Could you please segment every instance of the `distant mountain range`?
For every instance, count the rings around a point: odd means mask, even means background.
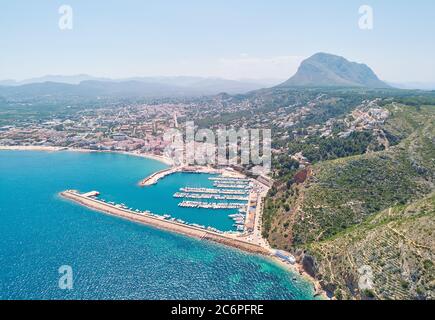
[[[48,97],[55,98],[84,97],[88,98],[105,97],[131,97],[150,98],[173,97],[188,97],[214,95],[224,93],[232,95],[237,94],[242,94],[260,89],[273,87],[277,88],[306,87],[341,87],[382,88],[419,89],[428,90],[435,89],[435,84],[429,85],[411,83],[407,84],[388,84],[380,80],[374,72],[367,65],[348,61],[344,58],[339,56],[325,53],[317,53],[302,62],[296,74],[284,83],[277,85],[280,80],[229,80],[225,79],[181,76],[175,77],[137,77],[121,79],[114,79],[98,77],[82,74],[69,76],[57,75],[51,75],[19,81],[9,80],[0,81],[0,97],[8,99],[21,98]]]
[[[221,93],[235,94],[244,93],[255,90],[276,85],[280,80],[231,80],[216,78],[188,77],[140,77],[121,79],[99,78],[83,74],[70,76],[51,75],[19,81],[9,80],[0,81],[0,95],[6,97],[26,96],[30,97],[35,96],[54,96],[58,95],[67,96],[82,96],[86,97],[99,96],[142,97],[161,97],[214,95]]]
[[[399,83],[395,83],[389,82],[390,85],[396,88],[402,89],[415,90],[426,90],[428,91],[435,90],[435,83],[433,83],[427,82],[429,83],[421,82],[411,82]]]
[[[279,87],[356,87],[379,88],[389,88],[390,86],[379,79],[376,75],[367,65],[351,62],[342,57],[325,53],[317,53],[302,62],[296,74]]]

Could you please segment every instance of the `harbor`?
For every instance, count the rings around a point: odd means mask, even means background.
[[[83,193],[73,190],[64,191],[60,194],[63,198],[93,210],[155,228],[179,234],[204,241],[210,241],[251,253],[258,254],[270,257],[286,266],[295,265],[295,260],[291,254],[281,251],[273,250],[262,236],[261,231],[261,218],[264,199],[269,189],[267,185],[258,180],[250,179],[241,183],[240,178],[211,177],[207,179],[214,182],[218,181],[225,185],[220,188],[184,187],[179,188],[180,192],[173,193],[173,198],[182,200],[179,204],[179,208],[194,209],[199,213],[203,210],[217,210],[217,215],[222,214],[224,210],[232,211],[226,216],[233,221],[233,231],[223,231],[204,223],[192,223],[189,218],[174,217],[169,214],[156,214],[148,210],[135,209],[117,201],[107,201],[101,198],[100,192],[94,191]],[[233,189],[228,189],[227,185],[232,183],[236,185],[247,185],[251,186],[245,190]],[[189,190],[189,193],[184,193],[180,190]],[[186,199],[200,200],[190,201]],[[213,200],[208,202],[203,200]]]
[[[194,187],[186,186],[179,188],[179,191],[173,194],[173,198],[182,200],[176,204],[180,209],[211,210],[216,210],[219,215],[225,212],[228,218],[232,220],[232,229],[224,231],[214,227],[191,222],[168,214],[155,214],[147,210],[135,209],[124,204],[102,199],[99,191],[93,191],[81,194],[77,191],[71,190],[61,193],[63,197],[85,205],[93,209],[144,223],[188,235],[194,234],[195,237],[213,239],[219,235],[218,242],[223,242],[222,236],[226,241],[235,240],[264,248],[268,246],[264,241],[260,241],[255,233],[256,218],[260,199],[259,194],[261,184],[251,179],[242,178],[237,176],[225,176],[221,175],[209,177],[208,180],[213,183],[214,188],[204,187]],[[192,169],[170,168],[157,172],[149,177],[145,185],[154,184],[162,177],[178,172]],[[198,171],[195,168],[195,173],[207,171],[210,175],[210,169],[206,168]],[[256,251],[260,250],[256,247],[247,251]],[[238,241],[235,246],[239,245]]]
[[[196,188],[188,187],[180,188],[180,192],[173,194],[174,198],[180,198],[184,200],[177,205],[182,208],[221,210],[237,210],[236,213],[230,211],[227,217],[233,221],[232,227],[235,231],[245,235],[247,235],[253,228],[250,223],[251,221],[249,213],[249,208],[250,200],[252,196],[251,191],[253,187],[253,182],[248,179],[221,176],[219,177],[210,177],[209,180],[213,182],[214,188]],[[219,202],[211,202],[216,200]]]
[[[237,248],[246,251],[270,256],[271,253],[269,249],[254,243],[245,238],[231,232],[220,232],[214,229],[192,224],[191,225],[183,221],[179,221],[169,215],[162,216],[156,215],[148,211],[133,210],[122,204],[116,204],[113,202],[106,202],[97,198],[96,192],[82,194],[75,190],[68,190],[59,194],[64,198],[94,210],[125,219],[161,229],[196,238],[202,240],[206,240],[215,242]]]

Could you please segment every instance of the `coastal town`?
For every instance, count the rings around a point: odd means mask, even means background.
[[[150,103],[132,103],[114,107],[85,108],[67,111],[67,115],[55,114],[35,119],[19,119],[0,126],[0,150],[32,150],[98,152],[114,152],[155,159],[164,163],[170,167],[154,173],[138,182],[138,187],[146,188],[158,184],[161,179],[176,173],[201,173],[214,175],[212,187],[184,186],[172,195],[177,200],[179,209],[212,210],[222,210],[230,212],[227,217],[234,223],[231,231],[223,231],[213,227],[183,220],[170,213],[161,215],[139,208],[131,208],[122,203],[110,203],[104,200],[104,194],[83,194],[78,191],[64,191],[62,196],[92,209],[170,231],[205,240],[209,240],[271,257],[285,266],[297,268],[302,274],[303,270],[293,253],[272,248],[264,234],[264,211],[267,196],[274,191],[274,178],[289,175],[289,180],[298,183],[305,181],[307,175],[304,169],[311,166],[317,160],[303,148],[310,146],[317,152],[322,149],[315,144],[330,141],[351,139],[354,134],[369,133],[378,144],[388,147],[388,142],[382,129],[391,114],[380,103],[378,99],[360,101],[349,111],[337,115],[330,111],[331,98],[324,94],[316,94],[279,108],[272,108],[264,113],[261,106],[268,101],[255,99],[235,100],[224,95],[212,98]],[[195,122],[195,131],[205,127],[213,130],[272,127],[272,151],[273,171],[269,175],[251,171],[253,166],[243,166],[239,164],[216,165],[212,166],[181,163],[166,152],[171,141],[165,141],[165,133],[171,130],[184,131],[187,119]],[[195,146],[189,145],[186,149],[207,149],[207,144],[196,140]],[[320,121],[311,121],[326,111],[331,113]],[[249,110],[250,117],[243,115]]]
[[[70,190],[61,194],[73,200],[86,199],[85,205],[89,207],[90,201],[96,201],[107,210],[107,206],[129,211],[132,215],[149,216],[174,224],[191,227],[224,237],[257,246],[260,252],[277,257],[277,251],[272,249],[262,235],[261,224],[262,209],[265,198],[274,181],[265,175],[249,179],[242,167],[237,165],[225,167],[190,166],[182,164],[175,164],[173,160],[165,155],[165,149],[169,144],[163,137],[168,130],[182,128],[186,119],[202,119],[229,108],[225,104],[218,101],[197,101],[187,103],[133,104],[115,108],[108,107],[92,110],[86,109],[73,112],[66,117],[56,116],[44,119],[19,121],[0,127],[0,149],[19,150],[38,150],[59,151],[66,150],[88,152],[119,152],[152,158],[171,166],[167,169],[154,173],[137,184],[142,187],[150,186],[169,175],[182,172],[214,174],[213,188],[182,188],[172,196],[180,200],[179,207],[184,208],[236,210],[238,212],[228,215],[233,221],[234,231],[221,231],[215,228],[195,224],[175,218],[170,215],[159,216],[143,210],[128,208],[123,204],[109,204],[101,198],[97,199],[98,192],[82,194]],[[285,254],[279,251],[282,260],[293,265],[296,260],[289,254]],[[252,105],[244,102],[230,107],[235,111],[244,110]],[[198,103],[203,103],[202,112],[198,114]]]

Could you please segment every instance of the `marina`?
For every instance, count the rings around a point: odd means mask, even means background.
[[[244,201],[249,201],[249,197],[245,196],[233,195],[222,195],[212,194],[192,193],[186,193],[178,192],[173,195],[174,198],[195,199],[200,199],[219,200],[223,200]]]
[[[253,229],[249,213],[249,206],[252,196],[251,191],[254,183],[248,179],[222,177],[210,177],[209,180],[213,182],[214,188],[196,188],[188,187],[180,188],[180,192],[176,192],[172,197],[184,200],[177,204],[181,208],[219,210],[238,210],[237,213],[229,213],[227,217],[233,221],[232,227],[235,232],[242,234],[249,234]],[[213,200],[214,202],[206,200]]]
[[[246,208],[246,204],[240,203],[212,203],[208,202],[192,201],[184,201],[179,204],[180,207],[196,208],[209,209],[241,209]]]
[[[216,194],[235,195],[247,195],[249,191],[247,190],[239,190],[223,189],[203,188],[198,188],[186,187],[184,188],[180,188],[181,193],[182,192],[189,193],[195,193],[212,194]]]
[[[219,188],[236,189],[243,189],[247,190],[251,188],[249,185],[243,184],[225,183],[213,183],[214,187]]]
[[[248,183],[252,182],[248,179],[240,178],[221,177],[210,177],[209,180],[213,181],[224,182],[222,183],[229,182],[247,183]]]
[[[258,198],[257,193],[258,186],[254,180],[235,177],[226,177],[221,175],[209,177],[208,180],[212,182],[214,188],[204,187],[193,187],[187,186],[179,188],[179,191],[173,194],[173,198],[182,200],[176,204],[180,209],[194,209],[217,210],[219,215],[228,209],[227,217],[232,220],[232,229],[225,231],[213,227],[187,221],[178,217],[174,217],[169,214],[156,215],[148,210],[144,211],[126,206],[124,203],[117,204],[113,201],[107,201],[97,198],[101,195],[97,190],[80,195],[77,191],[67,191],[65,195],[88,199],[107,208],[114,208],[143,217],[150,217],[179,225],[196,228],[205,231],[210,231],[222,235],[227,235],[241,237],[249,237],[253,233],[255,225],[256,210]],[[155,183],[160,176],[167,176],[178,172],[181,168],[171,168],[159,171],[155,174],[150,176],[147,183]],[[183,168],[182,172],[195,170],[192,168]],[[203,172],[206,168],[195,172]]]
[[[168,215],[162,216],[156,215],[146,211],[136,211],[121,204],[116,204],[112,202],[107,202],[100,200],[94,195],[84,196],[89,193],[81,194],[75,190],[68,190],[59,194],[64,198],[82,205],[94,210],[151,226],[161,229],[170,231],[200,239],[216,242],[250,252],[266,255],[272,255],[269,249],[251,242],[245,238],[239,236],[231,232],[220,232],[216,229],[195,224],[190,225],[183,221],[178,219],[172,218]]]

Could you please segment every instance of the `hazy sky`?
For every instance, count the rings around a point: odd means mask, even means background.
[[[166,75],[194,75],[220,77],[236,79],[247,78],[288,78],[294,73],[302,59],[320,51],[342,55],[350,60],[367,63],[384,80],[400,82],[416,81],[435,82],[435,0],[402,1],[392,0],[303,0],[299,1],[283,0],[136,0],[103,1],[99,0],[39,0],[35,1],[11,0],[0,2],[0,79],[20,79],[48,74],[74,74],[85,73],[98,76],[115,77]],[[359,6],[369,4],[374,9],[374,29],[369,31],[358,28]],[[69,4],[73,10],[73,29],[64,31],[59,28],[59,6]]]

